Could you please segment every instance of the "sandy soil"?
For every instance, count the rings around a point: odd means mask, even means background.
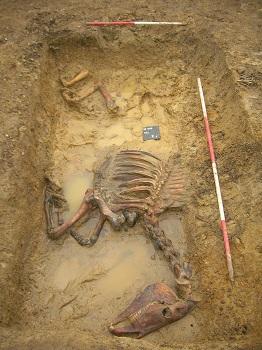
[[[2,226],[0,267],[1,275],[1,308],[0,349],[211,349],[262,349],[261,322],[261,259],[262,247],[261,228],[261,1],[222,1],[216,5],[211,1],[122,1],[16,1],[2,1],[0,5],[0,51],[2,84],[1,89],[1,222]],[[106,326],[149,284],[162,281],[175,288],[174,275],[163,255],[154,248],[138,222],[135,227],[116,232],[107,223],[93,248],[81,248],[68,233],[55,242],[47,235],[44,208],[46,174],[62,185],[71,210],[64,215],[68,219],[77,208],[87,187],[93,186],[94,172],[106,156],[116,149],[138,149],[152,153],[165,161],[171,156],[179,154],[186,178],[187,202],[181,210],[169,210],[160,216],[160,225],[193,268],[192,284],[194,291],[201,299],[196,308],[185,318],[139,340],[113,337]],[[219,174],[236,282],[231,283],[228,276],[215,189],[197,84],[198,76],[202,79]],[[100,79],[114,98],[119,109],[115,115],[108,113],[103,96],[97,91],[80,103],[73,105],[63,100],[61,78],[71,80],[81,69],[89,69],[88,77],[70,88],[79,95]],[[122,20],[182,21],[186,26],[88,27],[86,22],[94,20]],[[142,127],[159,125],[161,140],[142,141]],[[87,238],[98,219],[96,213],[91,220],[76,228]]]

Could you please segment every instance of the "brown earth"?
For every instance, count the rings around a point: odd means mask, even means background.
[[[97,1],[1,1],[0,2],[1,106],[1,227],[1,314],[0,349],[258,349],[262,349],[261,318],[261,255],[262,251],[261,222],[261,1],[194,1]],[[47,236],[43,204],[46,174],[50,175],[68,189],[68,200],[79,192],[81,197],[92,180],[93,172],[106,155],[115,149],[139,149],[153,153],[166,160],[170,155],[179,153],[186,174],[188,202],[181,211],[169,211],[160,217],[160,224],[191,265],[193,272],[192,282],[195,293],[202,299],[187,317],[139,340],[113,337],[106,327],[148,284],[162,281],[174,287],[174,277],[166,260],[149,242],[139,224],[125,232],[116,232],[106,225],[96,245],[89,249],[82,248],[67,234],[55,242]],[[214,183],[197,84],[198,76],[202,79],[220,180],[236,281],[231,283],[228,276]],[[80,92],[100,78],[115,99],[120,111],[115,115],[109,115],[102,97],[97,91],[78,105],[69,105],[62,97],[60,76],[70,80],[82,69],[88,69],[91,76],[71,89]],[[179,21],[187,24],[183,26],[89,27],[86,22],[95,20],[126,20]],[[161,139],[156,141],[142,141],[142,127],[156,124],[160,127]],[[87,225],[81,227],[82,233],[87,231]]]

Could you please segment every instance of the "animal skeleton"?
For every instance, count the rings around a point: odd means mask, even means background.
[[[109,329],[113,334],[118,335],[133,333],[138,333],[138,339],[165,325],[176,321],[184,317],[196,304],[197,300],[193,295],[190,280],[190,268],[182,259],[179,253],[174,247],[171,240],[166,238],[164,231],[160,228],[157,216],[167,209],[180,207],[184,201],[183,189],[184,185],[184,180],[181,169],[174,158],[165,164],[157,157],[147,152],[134,150],[125,150],[109,155],[96,172],[93,189],[87,189],[81,205],[76,214],[68,221],[55,228],[53,216],[54,206],[58,207],[64,197],[51,193],[52,183],[49,178],[46,193],[45,208],[49,235],[53,238],[58,238],[64,233],[86,213],[96,208],[100,210],[100,216],[95,229],[90,238],[85,238],[70,229],[70,233],[80,245],[93,246],[97,240],[105,222],[108,221],[114,229],[118,230],[125,225],[134,226],[140,214],[141,223],[147,234],[153,241],[155,246],[163,251],[166,258],[170,261],[172,269],[176,277],[177,286],[184,295],[184,299],[180,299],[165,283],[158,283],[148,286],[140,296],[122,313],[110,324]],[[129,324],[122,327],[115,327],[124,320],[128,320]],[[61,214],[58,218],[61,222]]]

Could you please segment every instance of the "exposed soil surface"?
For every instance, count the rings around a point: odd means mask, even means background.
[[[0,349],[262,349],[261,322],[262,309],[261,262],[262,245],[261,224],[261,21],[262,5],[260,1],[196,1],[111,1],[0,1],[1,107],[1,258],[1,310]],[[47,175],[63,187],[70,210],[63,214],[67,220],[79,206],[87,188],[93,186],[94,172],[112,151],[136,149],[152,153],[164,161],[179,156],[186,180],[186,202],[182,208],[164,212],[159,218],[161,227],[192,268],[192,284],[195,294],[201,299],[196,308],[182,320],[160,329],[141,340],[115,337],[109,333],[107,325],[149,284],[163,281],[175,290],[175,277],[163,253],[156,250],[139,223],[127,230],[115,231],[106,223],[96,244],[92,248],[81,247],[67,232],[59,240],[52,240],[47,233],[44,204]],[[197,82],[199,76],[202,81],[218,170],[233,262],[235,281],[231,283],[228,274],[216,194]],[[63,87],[60,79],[68,81],[84,69],[90,72],[86,78],[70,87],[70,96],[80,95],[100,79],[119,107],[115,114],[108,113],[103,95],[96,91],[79,103],[71,104],[62,97]],[[86,21],[121,20],[179,21],[187,24],[182,26],[89,27]],[[92,232],[98,218],[97,213],[75,229],[86,237]],[[159,126],[161,139],[144,141],[142,131],[147,126]]]

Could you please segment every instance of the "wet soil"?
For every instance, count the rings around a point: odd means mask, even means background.
[[[145,1],[137,3],[106,1],[83,3],[72,1],[61,4],[49,1],[2,1],[0,5],[1,21],[0,54],[2,79],[1,140],[1,221],[2,225],[0,266],[1,270],[1,349],[125,349],[159,349],[260,349],[262,345],[261,326],[261,168],[261,15],[262,7],[259,1],[225,1],[215,5],[210,1],[166,1],[155,4]],[[141,340],[114,337],[108,331],[107,325],[149,284],[162,281],[175,289],[175,277],[164,255],[155,249],[138,222],[135,226],[126,230],[115,231],[106,223],[96,244],[91,248],[80,247],[67,232],[57,241],[47,236],[44,207],[46,176],[50,176],[63,187],[70,208],[63,216],[68,219],[80,204],[86,189],[93,186],[94,173],[103,160],[116,150],[137,149],[152,153],[165,161],[179,154],[186,179],[186,204],[179,210],[168,210],[159,217],[160,226],[192,267],[192,287],[201,300],[196,308],[183,320],[165,327]],[[197,83],[197,77],[201,77],[216,157],[236,281],[232,284],[228,275],[215,188]],[[70,80],[83,69],[90,71],[87,78],[69,88],[79,95],[99,79],[117,102],[118,112],[114,114],[108,112],[103,96],[97,90],[80,103],[70,104],[63,99],[61,79]],[[182,21],[186,26],[87,27],[87,20],[151,20]],[[91,233],[99,216],[95,212],[91,219],[77,225],[77,230],[86,237]],[[143,127],[159,126],[161,139],[143,141]]]

